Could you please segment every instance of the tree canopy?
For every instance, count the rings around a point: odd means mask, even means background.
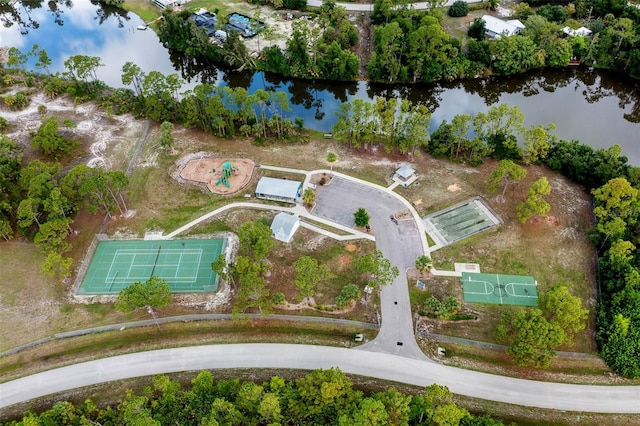
[[[171,289],[168,283],[163,279],[154,276],[143,282],[137,282],[121,290],[116,301],[115,308],[120,311],[127,313],[140,308],[150,307],[151,308],[161,308],[167,306],[171,300]]]

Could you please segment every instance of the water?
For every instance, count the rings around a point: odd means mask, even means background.
[[[46,3],[28,10],[31,19],[39,24],[38,29],[16,24],[8,28],[0,27],[0,46],[16,46],[26,53],[35,42],[52,57],[51,71],[64,71],[63,63],[70,55],[81,54],[101,57],[105,66],[98,69],[98,77],[110,86],[121,87],[121,66],[128,61],[134,62],[146,72],[156,70],[166,74],[177,72],[185,78],[185,91],[201,80],[222,85],[247,88],[251,92],[260,88],[289,92],[292,111],[285,113],[289,118],[302,117],[307,127],[322,131],[330,131],[336,120],[335,114],[341,103],[358,98],[370,100],[378,96],[407,98],[412,101],[425,103],[432,112],[432,128],[460,113],[475,114],[501,102],[516,105],[525,113],[527,125],[556,123],[558,138],[575,139],[597,148],[605,148],[618,143],[632,164],[640,165],[640,84],[627,78],[600,71],[570,69],[540,72],[511,78],[494,78],[428,85],[388,86],[360,82],[342,83],[285,79],[277,75],[249,72],[237,73],[220,71],[213,66],[194,63],[163,47],[152,30],[140,31],[135,28],[144,23],[136,15],[94,5],[87,0],[74,2],[72,7],[58,5],[58,15],[48,10]]]

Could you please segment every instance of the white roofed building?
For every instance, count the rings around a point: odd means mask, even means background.
[[[288,214],[284,212],[279,212],[274,218],[270,228],[273,236],[276,240],[281,241],[285,243],[289,243],[296,231],[300,225],[300,221],[298,217]]]
[[[589,29],[585,27],[581,27],[577,29],[573,29],[567,26],[565,26],[562,30],[565,35],[573,37],[578,36],[585,37],[589,37],[592,35],[592,31]]]
[[[518,34],[526,27],[517,19],[505,21],[490,15],[485,15],[481,18],[485,23],[486,36],[493,38],[507,37]]]
[[[402,180],[405,181],[409,180],[415,173],[415,169],[414,169],[408,165],[405,164],[398,169],[396,170],[395,175]]]
[[[255,192],[255,197],[270,200],[291,203],[296,203],[296,201],[301,195],[302,183],[300,182],[283,179],[279,179],[267,177],[262,177],[258,183]]]

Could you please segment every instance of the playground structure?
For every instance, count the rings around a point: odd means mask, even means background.
[[[211,193],[222,195],[227,195],[235,193],[243,189],[250,183],[255,165],[253,161],[249,159],[235,158],[234,159],[209,156],[205,153],[192,154],[190,158],[184,158],[177,163],[183,165],[178,177],[188,183],[199,184],[205,184]]]
[[[223,184],[228,188],[231,188],[231,184],[229,183],[229,179],[231,175],[234,170],[237,174],[237,170],[234,169],[229,161],[223,163],[222,167],[221,176],[215,183],[216,186]]]

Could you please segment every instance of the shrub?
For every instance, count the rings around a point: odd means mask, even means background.
[[[274,305],[283,305],[285,302],[285,297],[284,293],[280,292],[278,292],[273,294],[272,299]]]
[[[450,320],[454,321],[469,320],[473,320],[477,319],[477,316],[474,314],[457,314],[450,317]]]
[[[25,93],[20,91],[13,95],[9,95],[4,98],[4,102],[7,107],[12,110],[21,110],[25,108],[25,107],[29,105],[29,99]]]
[[[448,12],[449,16],[454,17],[462,17],[467,15],[469,10],[468,3],[462,0],[456,0],[449,9]]]
[[[356,285],[352,284],[348,284],[343,287],[340,295],[336,299],[336,306],[338,309],[342,309],[350,305],[352,301],[356,300],[360,295],[360,290]]]

